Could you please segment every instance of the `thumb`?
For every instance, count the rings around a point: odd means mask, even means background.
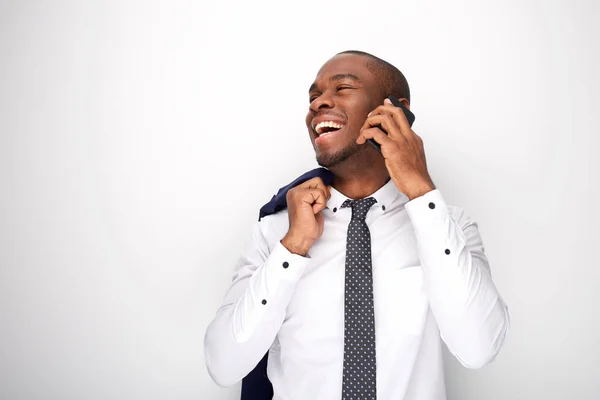
[[[326,204],[315,203],[314,205],[313,203],[313,211],[315,215],[321,211],[326,208]]]

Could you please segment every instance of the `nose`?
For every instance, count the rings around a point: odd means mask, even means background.
[[[324,108],[332,108],[334,107],[334,103],[332,98],[325,93],[323,93],[310,104],[310,108],[314,111],[316,112]]]

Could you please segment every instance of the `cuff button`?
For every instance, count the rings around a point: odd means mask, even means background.
[[[289,267],[289,263],[287,262],[283,262],[282,266],[284,267],[282,268],[287,268]]]
[[[267,302],[266,299],[263,299],[261,303],[264,305],[266,305]]]
[[[448,249],[446,249],[445,252],[445,254],[449,255],[450,254],[450,250]]]
[[[432,209],[434,209],[435,208],[435,204],[432,202],[429,203],[429,208]]]

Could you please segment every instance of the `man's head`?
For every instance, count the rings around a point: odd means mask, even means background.
[[[368,113],[380,105],[388,95],[394,95],[409,107],[410,97],[409,86],[403,74],[394,66],[370,54],[358,51],[346,51],[337,54],[322,66],[309,90],[310,107],[306,119],[306,123],[319,165],[329,168],[341,163],[360,151],[367,151],[368,145],[357,145],[356,140]]]

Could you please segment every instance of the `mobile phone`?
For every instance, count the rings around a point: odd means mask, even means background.
[[[410,126],[412,127],[415,119],[415,115],[407,108],[405,107],[403,103],[399,101],[395,96],[390,95],[388,98],[394,106],[399,107],[402,109],[405,115]],[[380,144],[373,139],[367,139],[370,145],[381,153]],[[382,131],[387,134],[387,132],[380,125],[379,127]]]

